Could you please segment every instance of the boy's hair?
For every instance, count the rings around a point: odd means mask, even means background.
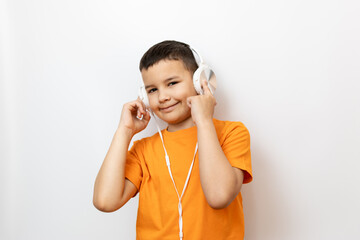
[[[167,40],[162,42],[158,43],[153,46],[145,53],[141,59],[139,67],[140,71],[144,69],[146,70],[150,67],[162,60],[181,60],[183,63],[186,69],[193,73],[194,73],[198,66],[192,51],[189,45],[184,43],[172,40]]]

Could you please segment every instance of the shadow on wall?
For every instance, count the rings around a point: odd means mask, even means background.
[[[258,144],[259,140],[256,140],[256,135],[250,133],[251,135],[252,144],[251,148],[252,152],[252,160],[253,180],[251,183],[243,185],[242,191],[245,220],[245,239],[261,239],[265,240],[272,239],[279,239],[285,237],[285,236],[294,237],[293,226],[293,217],[292,210],[289,203],[285,200],[290,198],[284,195],[291,194],[291,192],[287,193],[282,189],[281,183],[287,179],[280,179],[281,176],[276,175],[275,165],[270,156],[272,156]]]

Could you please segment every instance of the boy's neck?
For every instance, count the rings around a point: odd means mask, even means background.
[[[195,126],[195,125],[191,117],[189,117],[189,118],[179,123],[175,124],[168,124],[167,131],[172,132],[178,131],[180,130],[189,128]]]

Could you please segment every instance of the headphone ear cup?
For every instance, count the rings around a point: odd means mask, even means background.
[[[145,104],[146,108],[150,108],[148,97],[145,89],[145,86],[142,86],[139,88],[138,95],[141,101]]]
[[[201,87],[200,77],[203,70],[203,68],[201,64],[194,73],[193,76],[193,84],[195,89],[198,95],[199,94],[203,94],[203,91]]]
[[[202,95],[204,92],[201,86],[201,79],[205,79],[207,84],[209,85],[208,73],[207,75],[206,72],[212,72],[211,68],[207,65],[203,64],[201,64],[198,69],[194,72],[193,77],[193,81],[194,87],[197,93]]]

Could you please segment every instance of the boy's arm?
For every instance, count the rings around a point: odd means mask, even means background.
[[[150,119],[150,114],[145,109],[144,103],[138,98],[137,100],[124,104],[119,125],[96,179],[94,187],[93,204],[98,209],[105,212],[111,212],[120,208],[136,193],[137,189],[133,183],[125,179],[125,167],[127,154],[129,145],[133,136],[144,129],[147,125]],[[143,115],[143,119],[139,119],[140,115]]]
[[[199,150],[199,160],[200,178],[203,191],[208,202],[211,207],[217,209],[225,208],[233,201],[240,191],[243,181],[244,176],[243,171],[235,167],[232,167],[225,155],[220,145],[214,125],[212,120],[210,121],[204,121],[198,124],[197,125]]]
[[[94,187],[93,203],[95,207],[101,211],[108,212],[114,211],[120,208],[136,193],[137,189],[134,184],[125,178],[125,167],[127,151],[132,137],[132,133],[124,128],[118,128],[113,138],[112,142],[97,176]]]
[[[231,166],[222,149],[218,140],[217,134],[212,120],[216,101],[208,87],[205,81],[202,81],[202,86],[204,91],[204,95],[193,96],[188,98],[187,102],[191,109],[192,118],[197,127],[199,159],[200,179],[202,188],[207,201],[212,208],[218,209],[227,207],[240,192],[244,177],[243,171],[237,168]]]

